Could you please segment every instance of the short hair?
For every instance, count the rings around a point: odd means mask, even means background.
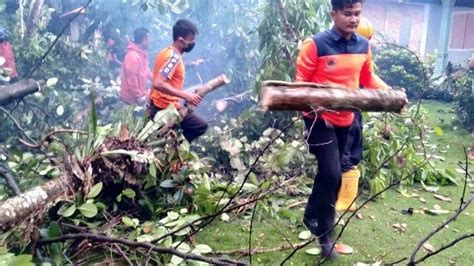
[[[149,30],[147,28],[143,27],[138,27],[140,28],[135,29],[134,34],[134,43],[138,44],[142,42],[147,36],[149,34]]]
[[[197,28],[195,24],[189,20],[185,19],[180,19],[174,24],[173,29],[173,41],[175,41],[180,37],[184,38],[190,34],[196,35],[198,32]]]
[[[353,6],[353,4],[357,3],[361,3],[362,4],[364,0],[331,0],[332,9],[333,11],[344,10],[345,8],[349,8]]]

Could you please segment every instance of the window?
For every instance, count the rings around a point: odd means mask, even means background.
[[[474,12],[459,12],[457,13],[453,13],[453,18],[451,30],[450,45],[451,49],[474,49]]]

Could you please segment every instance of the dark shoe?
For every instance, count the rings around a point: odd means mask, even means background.
[[[337,260],[339,257],[339,253],[336,251],[335,246],[333,249],[334,242],[330,240],[321,240],[320,238],[320,242],[321,254],[322,258],[330,260]],[[331,249],[332,247],[332,251]]]
[[[316,219],[310,219],[304,218],[303,221],[304,224],[307,228],[313,235],[317,235],[318,224],[317,223]]]

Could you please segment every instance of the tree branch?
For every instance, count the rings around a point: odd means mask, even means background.
[[[447,225],[456,219],[471,203],[473,199],[473,195],[466,203],[464,203],[464,199],[466,191],[468,176],[468,160],[467,158],[468,156],[466,148],[464,148],[466,160],[465,172],[466,171],[464,183],[463,193],[461,197],[461,203],[457,211],[451,217],[441,224],[435,228],[418,243],[411,255],[409,260],[408,265],[414,265],[418,263],[420,261],[415,261],[417,252],[421,249],[422,245],[427,241],[433,236],[443,229]]]
[[[54,130],[50,132],[38,142],[35,144],[29,143],[26,141],[22,139],[19,139],[20,142],[24,145],[30,148],[39,148],[44,145],[44,143],[48,141],[51,137],[57,134],[66,133],[71,133],[86,134],[88,133],[83,131],[72,129],[54,129]]]
[[[88,2],[78,10],[78,11],[64,26],[54,40],[45,53],[35,64],[33,68],[27,77],[31,78],[34,73],[41,65],[43,61],[47,56],[53,48],[58,41],[61,36],[62,36],[73,20],[74,20],[81,14],[84,9],[92,3],[92,0],[88,0]]]
[[[445,245],[439,249],[438,249],[432,253],[428,254],[427,254],[421,258],[415,261],[414,264],[417,264],[422,262],[430,257],[435,255],[453,246],[459,242],[465,239],[472,237],[474,237],[474,232],[460,236],[451,242],[449,244]]]
[[[0,165],[0,175],[3,175],[8,185],[14,193],[16,195],[20,195],[21,193],[21,191],[16,183],[16,182],[14,178],[11,174],[7,167],[3,165]]]
[[[21,134],[22,135],[30,141],[34,143],[35,143],[35,139],[34,141],[30,136],[26,134],[24,130],[16,119],[4,108],[0,106],[0,111],[1,111],[7,115],[14,124],[18,130]]]
[[[146,242],[140,242],[132,241],[127,239],[110,237],[102,235],[93,234],[89,233],[82,233],[80,234],[74,234],[64,235],[60,237],[48,239],[43,239],[38,241],[38,245],[45,245],[68,240],[88,240],[96,242],[116,243],[128,246],[134,248],[140,248],[154,251],[159,253],[166,254],[170,254],[175,255],[182,258],[186,260],[193,260],[205,262],[212,264],[231,264],[246,265],[246,263],[235,261],[230,259],[222,258],[218,258],[206,257],[201,255],[190,253],[184,253],[176,249],[160,247]]]
[[[15,100],[21,100],[26,96],[34,93],[40,90],[40,85],[38,81],[31,79],[21,80],[13,84],[2,86],[0,86],[0,106],[6,105],[11,103]]]
[[[277,0],[278,4],[279,10],[280,15],[283,22],[283,26],[284,26],[287,32],[288,37],[290,41],[295,42],[298,40],[297,34],[296,33],[288,21],[285,8],[282,0]]]

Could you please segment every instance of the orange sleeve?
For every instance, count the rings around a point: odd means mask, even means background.
[[[370,47],[369,48],[367,58],[366,62],[365,62],[361,71],[360,78],[360,83],[364,88],[369,89],[379,89],[388,90],[390,87],[379,77],[375,74],[373,70],[373,66],[372,53]]]
[[[160,75],[168,79],[172,79],[173,76],[175,72],[178,67],[180,59],[179,55],[175,52],[171,50],[169,51],[171,52],[166,52],[157,57],[157,59],[155,63],[155,70],[158,70]]]
[[[310,37],[304,41],[297,57],[295,75],[295,80],[298,81],[311,82],[313,78],[314,73],[316,70],[318,58],[317,57],[317,48],[315,43]]]

